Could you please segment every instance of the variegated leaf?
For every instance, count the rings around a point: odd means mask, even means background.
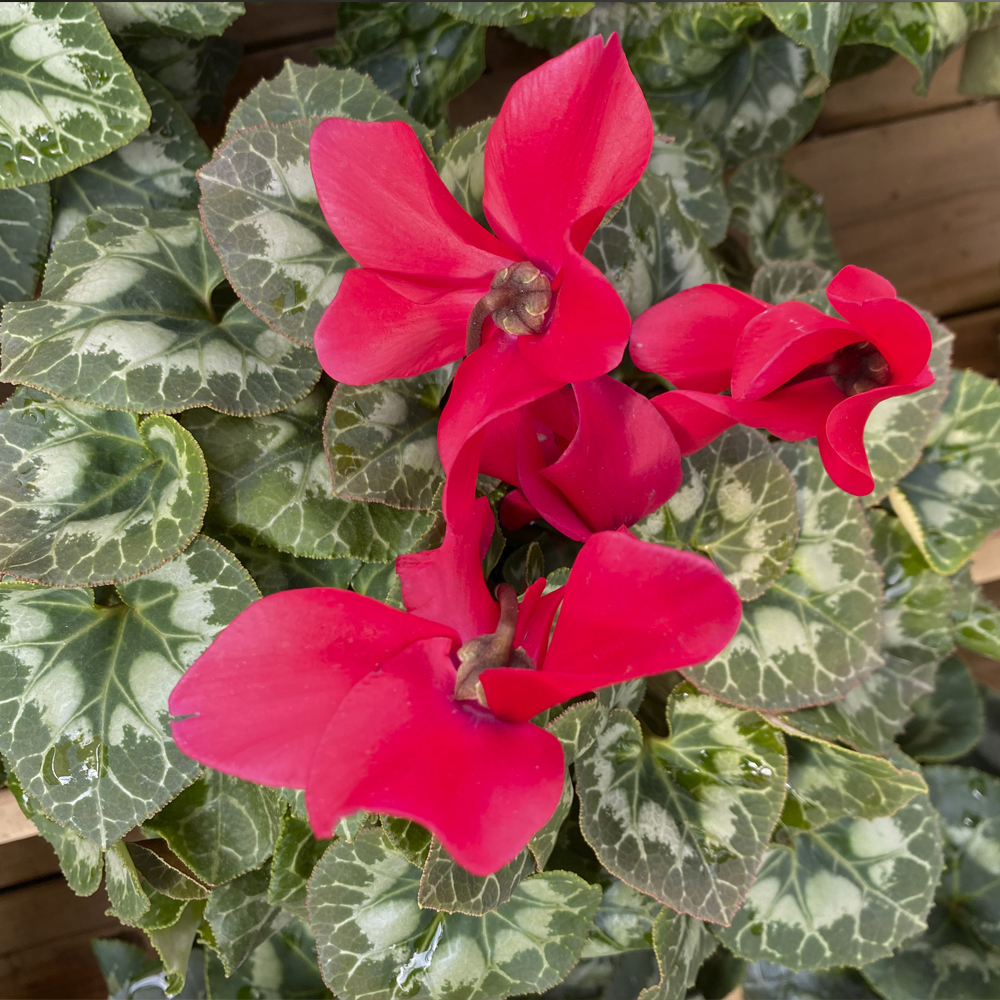
[[[683,483],[668,503],[631,528],[640,539],[683,546],[708,555],[725,575],[744,601],[760,597],[788,568],[798,535],[799,523],[795,484],[784,465],[775,455],[764,436],[753,429],[737,426],[726,431],[708,446],[682,459]]]
[[[150,909],[150,900],[143,891],[138,873],[131,859],[124,841],[119,840],[108,849],[105,855],[105,886],[111,906],[111,913],[124,923],[135,925]]]
[[[634,950],[647,949],[653,945],[653,926],[659,912],[664,909],[658,901],[615,878],[605,890],[581,958],[591,958],[612,955]]]
[[[139,208],[112,208],[94,213],[55,247],[39,301],[13,304],[5,310],[2,339],[5,379],[34,386],[73,400],[138,412],[175,412],[200,405],[243,416],[279,410],[302,398],[318,380],[319,368],[313,351],[276,334],[239,302],[219,316],[213,304],[213,291],[224,281],[219,262],[205,237],[197,213]]]
[[[511,898],[514,891],[524,878],[535,871],[536,865],[532,853],[525,847],[515,859],[493,874],[486,876],[474,876],[455,862],[435,837],[431,843],[421,876],[418,900],[421,907],[451,913],[462,913],[474,916],[481,916],[496,909]]]
[[[172,3],[142,2],[105,2],[98,0],[95,4],[109,30],[116,35],[167,33],[184,37],[199,38],[220,34],[245,12],[244,4],[235,2],[176,2]]]
[[[0,572],[22,579],[65,586],[119,582],[151,570],[179,553],[198,532],[207,501],[208,485],[204,460],[192,436],[170,417],[155,414],[140,421],[138,416],[52,398],[34,389],[21,388],[0,408]]]
[[[924,763],[942,763],[964,756],[979,742],[984,730],[984,707],[975,682],[964,662],[956,656],[950,656],[938,666],[933,691],[922,696],[913,706],[914,715],[899,738],[899,744],[907,754]]]
[[[176,900],[185,901],[207,899],[210,891],[152,850],[138,843],[126,843],[132,861],[143,882],[149,885],[150,890]]]
[[[718,944],[704,925],[690,916],[676,912],[668,907],[663,907],[654,921],[652,931],[652,938],[660,976],[659,982],[645,990],[639,995],[639,1000],[676,1000],[685,996],[694,983],[699,969],[716,948]]]
[[[486,140],[495,118],[489,118],[460,132],[445,144],[435,156],[435,164],[444,184],[464,209],[483,226],[488,225],[483,207],[484,185],[484,167]]]
[[[574,801],[574,787],[568,766],[564,774],[564,782],[563,793],[554,813],[547,823],[532,837],[527,846],[533,857],[539,871],[544,871],[558,842],[561,830],[572,809]]]
[[[289,815],[283,818],[271,861],[268,895],[269,902],[304,920],[309,920],[306,905],[306,885],[311,874],[330,841],[326,839],[318,841],[307,822],[293,815]]]
[[[782,443],[775,447],[779,458],[789,467],[797,486],[801,533],[788,571],[761,596],[745,607],[739,630],[724,651],[707,664],[683,671],[702,690],[730,702],[771,711],[783,711],[835,700],[882,664],[881,571],[872,554],[864,512],[857,500],[840,490],[824,471],[816,446]]]
[[[952,612],[955,640],[958,645],[981,655],[1000,661],[1000,609],[988,599],[972,580],[970,567],[966,565],[952,580],[956,600]]]
[[[433,838],[429,830],[411,821],[384,815],[381,818],[381,826],[385,836],[396,850],[403,854],[410,863],[422,869],[427,859]]]
[[[438,914],[418,907],[419,870],[387,846],[377,831],[361,833],[353,844],[334,843],[320,862],[309,884],[309,904],[325,981],[343,1000],[378,1000],[398,997],[439,998],[460,996],[465,1000],[495,1000],[530,991],[543,991],[563,979],[577,961],[601,898],[600,890],[572,874],[561,872],[539,874],[523,881],[496,911],[480,917]]]
[[[810,89],[817,92],[829,85],[836,53],[851,16],[852,8],[842,3],[820,2],[761,2],[759,6],[780,31],[797,43],[807,48],[812,56],[815,69],[820,78],[819,86]]]
[[[546,723],[546,729],[558,738],[563,748],[567,764],[573,763],[590,747],[607,723],[609,708],[606,697],[597,696],[583,701],[575,702]]]
[[[52,220],[52,211],[49,184],[38,183],[0,191],[0,306],[10,302],[33,298],[40,283],[48,251]]]
[[[204,900],[195,900],[187,903],[177,920],[169,927],[146,931],[146,935],[162,961],[163,988],[165,993],[172,996],[178,994],[184,988],[186,975],[190,965],[195,937],[203,926],[202,919],[206,904]]]
[[[431,0],[430,6],[445,12],[457,19],[490,26],[504,26],[529,22],[536,19],[577,17],[590,11],[594,6],[594,2],[569,2],[562,0],[555,2],[439,2]]]
[[[251,542],[310,558],[350,557],[384,564],[413,547],[435,521],[434,513],[399,510],[386,505],[340,499],[334,496],[330,469],[323,446],[322,427],[329,392],[321,385],[295,406],[281,412],[247,421],[203,410],[189,411],[182,419],[205,452],[212,489],[207,521],[211,527],[248,538]]]
[[[199,766],[178,751],[168,732],[167,698],[175,682],[222,628],[258,596],[245,570],[214,543],[199,537],[185,552],[155,571],[118,587],[95,606],[93,592],[0,583],[0,660],[4,679],[0,692],[0,748],[26,791],[50,817],[105,847],[151,815],[194,779]]]
[[[808,261],[779,261],[766,264],[758,269],[754,275],[751,294],[767,303],[776,304],[792,300],[804,301],[822,310],[832,310],[824,292],[832,277],[832,273]]]
[[[93,4],[80,2],[60,3],[7,3],[0,7],[0,189],[16,187],[54,178],[104,155],[130,141],[150,123],[150,110],[129,68],[112,41]]]
[[[671,695],[668,706],[671,737],[643,739],[638,722],[627,712],[615,711],[593,747],[576,764],[581,830],[602,863],[617,876],[673,908],[715,922],[728,922],[740,905],[755,876],[783,802],[787,766],[781,734],[754,713],[726,706],[681,684]]]

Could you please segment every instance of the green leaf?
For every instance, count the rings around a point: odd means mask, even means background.
[[[597,230],[585,251],[587,258],[600,268],[621,296],[634,318],[650,306],[679,291],[707,282],[724,282],[721,270],[710,250],[700,226],[690,220],[683,214],[670,177],[657,175],[648,169],[637,185],[625,199],[620,210]]]
[[[955,641],[959,646],[995,660],[1000,660],[1000,609],[989,600],[972,580],[970,567],[966,565],[952,580],[956,600],[952,612]]]
[[[163,962],[165,976],[164,991],[169,996],[174,996],[183,989],[192,954],[192,947],[201,923],[206,901],[196,900],[187,903],[179,918],[168,927],[145,931],[147,936]]]
[[[612,873],[673,908],[707,920],[727,922],[738,909],[760,863],[783,802],[786,762],[781,734],[754,713],[727,706],[682,684],[672,692],[667,709],[672,735],[666,739],[649,738],[644,741],[637,720],[627,712],[616,711],[590,751],[576,765],[581,830],[600,860]]]
[[[483,206],[485,149],[487,137],[495,119],[489,118],[461,131],[444,145],[433,159],[443,182],[462,207],[481,225],[488,226]]]
[[[831,740],[841,740],[863,751],[884,753],[894,748],[894,738],[913,713],[913,706],[920,697],[933,690],[936,667],[953,649],[950,616],[952,597],[947,581],[932,571],[898,519],[880,510],[869,510],[868,516],[872,529],[872,545],[885,574],[886,600],[883,609],[885,628],[883,647],[884,665],[866,677],[843,698],[823,706],[801,710],[790,715],[788,720],[799,728]]]
[[[124,580],[158,567],[188,545],[199,529],[207,500],[208,486],[204,460],[192,436],[168,416],[154,415],[139,421],[136,416],[51,398],[32,389],[19,389],[0,410],[0,571],[13,577],[58,585],[104,584]]]
[[[194,38],[219,35],[245,12],[244,4],[233,2],[184,2],[180,3],[132,2],[103,2],[96,0],[95,4],[109,30],[116,35],[147,34],[165,33]]]
[[[749,236],[749,251],[752,262],[759,266],[782,260],[798,260],[811,262],[822,268],[837,270],[840,264],[821,196],[784,170],[780,157],[774,155],[756,156],[743,163],[729,180],[728,195],[732,210],[731,227]],[[813,6],[832,6],[826,3]]]
[[[165,839],[173,852],[197,877],[210,885],[224,883],[260,866],[273,852],[280,829],[283,807],[274,790],[206,769],[203,775],[144,824],[144,830]]]
[[[918,795],[893,815],[875,819],[847,818],[814,830],[800,832],[787,843],[775,843],[768,852],[744,904],[730,926],[713,928],[717,936],[736,954],[753,961],[768,960],[795,970],[862,965],[889,954],[900,942],[922,930],[943,862],[936,817],[927,795]]]
[[[433,836],[427,829],[412,821],[384,815],[380,819],[383,833],[396,850],[403,854],[410,863],[422,869],[427,859]]]
[[[731,702],[772,711],[783,711],[834,700],[849,691],[860,679],[882,664],[881,571],[873,556],[864,512],[857,500],[840,490],[824,471],[816,446],[779,443],[774,450],[789,468],[797,485],[801,533],[787,572],[760,597],[746,607],[738,631],[726,649],[707,664],[683,671],[700,689]]]
[[[435,521],[434,513],[397,510],[386,505],[340,499],[334,496],[329,464],[323,447],[322,428],[329,392],[321,385],[295,406],[269,416],[246,420],[201,410],[189,411],[182,420],[204,450],[211,484],[211,502],[207,517],[210,526],[246,537],[255,544],[276,548],[298,556],[314,558],[350,557],[384,564],[412,548]]]
[[[528,22],[535,19],[562,18],[576,17],[586,13],[595,6],[593,2],[527,2],[437,2],[431,1],[430,6],[442,11],[457,19],[477,24],[500,27]]]
[[[129,68],[112,41],[92,3],[72,2],[5,4],[0,15],[0,92],[4,94],[0,120],[0,188],[12,188],[51,179],[105,155],[128,142],[150,124],[150,110]]]
[[[124,841],[118,841],[105,853],[105,885],[111,905],[111,912],[120,920],[134,925],[150,908],[150,902],[142,889],[139,876],[131,859]]]
[[[113,206],[141,206],[170,209],[197,209],[199,193],[194,172],[209,159],[209,152],[190,119],[169,92],[152,77],[140,70],[136,70],[136,77],[150,106],[152,118],[149,127],[130,142],[102,159],[82,166],[53,182],[52,195],[56,207],[52,239],[61,241],[79,222],[98,209]]]
[[[383,502],[403,509],[430,509],[445,479],[436,444],[440,403],[458,365],[451,364],[418,376],[404,379],[391,379],[365,386],[338,384],[331,398],[324,425],[324,443],[333,474],[335,494],[341,498]]]
[[[571,705],[546,723],[545,728],[559,739],[564,751],[567,765],[573,763],[589,748],[606,725],[610,709],[605,699],[594,697]]]
[[[205,887],[170,864],[158,854],[140,844],[127,844],[128,852],[135,867],[144,882],[148,883],[153,891],[175,900],[188,901],[208,898],[209,892]]]
[[[102,596],[106,603],[96,606],[90,589],[60,589],[8,583],[0,584],[0,677],[0,748],[25,790],[49,816],[105,848],[146,819],[192,781],[200,768],[177,749],[169,735],[167,699],[178,679],[223,628],[257,597],[255,587],[234,559],[209,540],[199,537],[177,559]]]
[[[415,117],[431,127],[444,124],[448,102],[475,81],[485,69],[485,25],[461,21],[425,3],[392,3],[344,7],[339,12],[337,39],[332,46],[318,49],[317,53],[324,62],[340,68],[350,67],[371,77],[376,85],[397,100]]]
[[[473,875],[455,862],[435,837],[431,843],[420,881],[418,900],[419,906],[446,912],[480,916],[493,911],[510,899],[515,889],[536,867],[533,854],[525,847],[515,859],[493,874],[486,876]]]
[[[33,298],[40,282],[48,252],[52,218],[52,211],[49,187],[45,182],[0,191],[0,306],[10,302]]]
[[[197,212],[124,207],[98,211],[78,226],[53,251],[39,301],[13,304],[5,309],[2,342],[5,379],[31,385],[76,401],[138,412],[174,412],[202,405],[241,416],[270,412],[294,404],[314,386],[320,374],[314,352],[275,333],[239,302],[217,317],[211,295],[224,280],[219,261],[206,239]]]
[[[658,913],[664,908],[654,899],[615,878],[605,890],[581,958],[591,958],[612,955],[634,950],[647,949],[653,944],[653,926]]]
[[[824,310],[832,309],[824,293],[833,273],[806,261],[775,261],[759,267],[754,276],[750,294],[770,304],[777,304],[791,300],[804,301]]]
[[[858,972],[850,969],[838,969],[821,972],[805,971],[797,972],[767,961],[761,961],[747,966],[743,989],[746,1000],[835,1000],[879,1000],[878,996],[869,989]]]
[[[308,912],[306,908],[306,888],[309,877],[330,841],[326,839],[317,840],[307,822],[293,815],[288,815],[282,821],[271,864],[268,901],[296,916],[308,921]]]
[[[954,573],[968,560],[988,534],[1000,526],[1000,389],[994,381],[972,371],[955,372],[944,408],[928,439],[926,448],[917,465],[897,486],[889,496],[893,506],[921,549],[933,569],[947,575]]]
[[[109,997],[127,997],[132,984],[161,971],[161,964],[150,957],[142,948],[123,940],[115,938],[97,938],[91,940],[91,946],[106,982]]]
[[[220,958],[228,975],[244,964],[254,950],[290,919],[281,909],[270,902],[268,896],[271,866],[269,861],[262,867],[245,873],[213,889],[204,911],[204,918],[211,931],[207,941]]]
[[[564,786],[562,796],[553,815],[547,823],[532,837],[527,846],[533,856],[539,871],[544,870],[557,844],[562,826],[570,813],[574,802],[574,788],[568,767],[564,775]]]
[[[852,8],[843,3],[813,2],[808,3],[763,2],[758,5],[779,30],[800,45],[805,46],[813,57],[813,63],[821,80],[819,89],[824,89],[829,85],[836,53],[851,16]]]
[[[976,684],[964,662],[956,656],[951,656],[938,665],[934,691],[922,696],[914,705],[914,715],[898,741],[904,752],[922,762],[941,763],[966,755],[979,741],[984,731],[984,708]]]
[[[717,947],[717,943],[702,923],[685,914],[678,913],[664,906],[653,922],[652,939],[660,975],[659,983],[644,990],[638,1000],[675,1000],[685,995],[689,988],[694,985],[698,970]]]
[[[969,96],[995,96],[1000,93],[1000,25],[994,25],[970,36],[966,44],[962,60],[961,73],[958,90],[961,94]]]
[[[366,563],[361,565],[351,580],[349,589],[405,611],[401,591],[401,580],[396,572],[394,563],[381,564],[375,563]]]
[[[686,547],[711,557],[744,601],[760,597],[787,569],[795,548],[799,525],[795,482],[760,432],[739,426],[727,430],[708,446],[682,459],[683,483],[668,503],[633,526],[633,532],[641,539]]]
[[[464,1000],[497,1000],[517,994],[543,991],[563,979],[578,959],[601,898],[600,889],[567,872],[549,872],[525,879],[496,911],[480,917],[436,914],[417,905],[420,871],[388,847],[376,831],[361,833],[353,844],[336,843],[328,849],[309,883],[309,904],[325,981],[342,1000],[376,1000],[393,997],[432,998],[460,997]]]

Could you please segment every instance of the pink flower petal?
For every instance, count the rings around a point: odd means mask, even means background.
[[[826,290],[828,301],[847,320],[858,325],[857,319],[856,306],[870,300],[884,298],[896,299],[897,295],[895,288],[890,282],[873,271],[853,265],[848,265],[840,270],[831,281]]]
[[[535,520],[539,519],[541,515],[525,498],[519,489],[514,489],[505,496],[501,502],[499,513],[500,521],[503,527],[510,531],[516,531]]]
[[[870,342],[880,351],[889,364],[893,385],[906,384],[917,378],[926,365],[933,347],[932,337],[927,323],[915,308],[897,299],[884,298],[867,301],[853,308],[854,320]]]
[[[516,459],[516,442],[521,419],[520,410],[513,410],[498,417],[485,426],[480,459],[479,471],[486,475],[495,477],[514,486],[519,486]]]
[[[212,768],[258,783],[304,788],[310,761],[334,713],[354,684],[412,643],[431,636],[444,636],[444,645],[458,647],[458,638],[448,627],[397,610],[364,596],[330,587],[280,592],[255,602],[226,627],[179,681],[168,701],[173,716],[192,716],[172,722],[173,737],[183,752]]]
[[[542,578],[529,585],[520,602],[514,641],[514,649],[523,648],[533,661],[537,670],[541,670],[543,666],[554,618],[563,597],[563,588],[559,587],[547,594],[543,593],[547,581]]]
[[[513,724],[499,720],[478,704],[453,700],[456,673],[445,640],[432,640],[412,645],[360,683],[345,698],[315,755],[305,795],[312,826],[320,837],[330,836],[338,819],[362,809],[407,818],[430,828],[457,862],[476,875],[491,874],[513,859],[554,813],[563,789],[564,759],[559,741],[531,723]]]
[[[652,150],[653,126],[645,99],[628,66],[616,34],[606,43],[594,35],[519,79],[511,89],[488,136],[486,148],[484,210],[494,230],[505,241],[524,250],[526,256],[555,275],[562,268],[565,236],[577,223],[587,220],[574,231],[577,250],[583,250],[608,208],[626,196],[642,175]]]
[[[682,455],[690,454],[703,448],[730,427],[740,422],[738,417],[730,415],[730,397],[721,397],[712,393],[682,390],[662,393],[651,401],[671,429]]]

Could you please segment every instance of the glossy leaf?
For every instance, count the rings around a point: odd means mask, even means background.
[[[169,735],[167,698],[175,682],[225,625],[256,599],[256,588],[233,558],[207,539],[199,538],[181,555],[154,572],[120,585],[97,606],[90,589],[58,589],[11,583],[0,584],[0,659],[4,679],[0,700],[0,747],[23,787],[48,815],[105,848],[150,816],[193,780],[199,766],[178,751]]]
[[[140,844],[126,844],[130,857],[143,882],[147,883],[151,890],[176,900],[188,901],[208,898],[209,890],[171,864],[152,850]]]
[[[212,489],[207,519],[209,526],[242,536],[256,544],[279,549],[297,556],[313,558],[351,557],[385,564],[413,546],[435,521],[432,513],[398,510],[385,505],[345,500],[334,496],[329,464],[323,447],[322,426],[329,393],[321,385],[296,405],[281,412],[249,421],[198,409],[185,414],[182,420],[204,450]]]
[[[988,534],[1000,526],[1000,389],[994,381],[967,369],[955,374],[941,415],[931,432],[924,452],[915,468],[899,482],[891,497],[894,508],[914,537],[933,569],[942,574],[953,574],[966,562]]]
[[[750,294],[768,303],[777,304],[792,300],[804,301],[820,309],[831,310],[824,292],[832,277],[832,273],[808,261],[774,261],[759,268],[754,275]]]
[[[163,963],[164,991],[167,995],[172,996],[180,992],[185,984],[186,975],[190,966],[195,937],[202,925],[202,919],[206,903],[202,900],[195,900],[187,903],[177,920],[168,927],[145,931],[147,936]]]
[[[643,739],[638,723],[628,712],[616,711],[590,751],[576,765],[581,830],[600,860],[612,873],[673,908],[714,922],[729,922],[750,887],[783,803],[786,765],[782,736],[755,714],[722,704],[684,685],[674,690],[667,708],[672,735],[667,739]]]
[[[74,2],[5,4],[0,11],[0,92],[4,93],[0,117],[0,188],[11,188],[51,179],[104,155],[130,141],[150,123],[150,111],[140,89],[92,4]]]
[[[663,908],[656,900],[616,878],[605,890],[586,944],[582,954],[582,958],[590,958],[649,948],[653,942],[653,928],[656,917]]]
[[[485,149],[487,137],[495,119],[489,118],[461,131],[444,145],[434,158],[440,176],[445,185],[463,208],[482,225],[488,226],[483,206]]]
[[[955,604],[952,610],[955,640],[958,645],[981,655],[1000,661],[1000,609],[987,598],[971,578],[970,568],[966,565],[952,580],[955,597]]]
[[[243,416],[279,410],[302,398],[318,380],[319,368],[313,351],[275,333],[239,302],[219,317],[212,304],[212,293],[224,281],[219,262],[203,233],[197,213],[136,208],[113,208],[96,212],[55,247],[38,302],[17,303],[5,310],[2,343],[5,379],[31,385],[73,400],[138,412],[175,412],[200,405]]]
[[[761,596],[746,607],[736,636],[714,661],[683,671],[699,688],[727,701],[772,711],[783,711],[831,701],[842,696],[882,663],[881,571],[872,554],[864,512],[857,500],[840,490],[825,473],[815,445],[781,443],[775,447],[778,456],[788,466],[797,485],[801,532],[788,571]]]
[[[568,767],[564,775],[564,786],[562,796],[552,817],[532,838],[527,845],[539,870],[544,871],[556,846],[564,823],[571,812],[574,801],[574,788]]]
[[[245,12],[244,4],[235,2],[186,2],[169,4],[150,2],[104,2],[97,0],[95,4],[109,30],[116,35],[155,33],[161,32],[185,37],[198,38],[220,34]]]
[[[427,859],[433,836],[427,829],[411,821],[383,815],[381,819],[381,826],[385,836],[396,850],[403,854],[410,863],[422,869]]]
[[[269,902],[304,920],[308,920],[308,912],[306,908],[306,885],[316,864],[329,844],[329,840],[316,840],[307,821],[289,814],[282,821],[271,862],[268,895]]]
[[[645,990],[639,995],[639,1000],[675,1000],[685,996],[689,988],[694,985],[699,968],[717,947],[717,943],[702,923],[687,915],[679,913],[667,907],[663,907],[653,922],[652,938],[660,976],[659,982]]]
[[[172,851],[199,878],[210,885],[224,883],[260,866],[273,852],[280,829],[283,808],[274,790],[206,769],[203,775],[143,825],[147,832],[164,838]]]
[[[431,1],[429,5],[448,14],[457,19],[490,26],[504,26],[527,22],[537,18],[576,17],[586,13],[594,7],[593,2],[531,2],[437,2]]]
[[[933,691],[922,696],[914,705],[914,716],[907,725],[899,740],[900,745],[907,754],[922,762],[940,763],[955,759],[969,752],[980,740],[984,727],[984,709],[976,684],[964,662],[956,656],[951,656],[938,666]]]
[[[421,907],[452,913],[462,913],[474,916],[481,916],[496,909],[510,899],[515,889],[526,877],[535,871],[535,859],[527,847],[512,861],[490,876],[476,876],[466,871],[451,858],[435,838],[431,843],[421,876],[418,900]]]
[[[682,459],[683,479],[682,485],[667,504],[635,525],[632,530],[640,539],[687,547],[709,556],[726,576],[743,600],[754,600],[788,569],[800,527],[795,482],[760,432],[739,425],[728,430],[706,447]]]
[[[118,841],[105,853],[105,886],[111,906],[111,913],[125,923],[135,924],[150,908],[150,902],[142,888],[139,876],[130,857],[124,841]]]
[[[366,563],[361,565],[350,581],[350,590],[365,595],[405,611],[405,605],[402,600],[401,581],[395,570],[394,563],[381,564],[377,563]]]
[[[404,509],[430,509],[445,479],[436,444],[441,402],[457,366],[449,365],[412,378],[387,380],[367,386],[337,385],[331,398],[324,425],[324,443],[333,473],[335,494],[341,498],[381,502]]]
[[[0,191],[0,306],[10,302],[33,298],[40,283],[48,251],[52,220],[52,211],[49,184],[39,183]]]
[[[835,56],[853,9],[842,3],[818,2],[803,3],[771,2],[761,2],[760,7],[780,31],[797,43],[807,48],[812,56],[815,69],[821,80],[819,90],[829,85]]]
[[[589,748],[606,725],[610,709],[605,698],[598,696],[572,704],[546,723],[546,729],[558,738],[563,748],[567,764],[573,763]]]

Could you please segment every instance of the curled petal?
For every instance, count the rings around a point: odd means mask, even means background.
[[[739,418],[730,414],[731,399],[710,393],[681,390],[662,393],[651,401],[671,429],[682,455],[690,454],[703,448],[730,427],[739,422]]]
[[[479,469],[483,474],[495,477],[514,486],[519,486],[516,457],[516,441],[521,418],[520,411],[510,411],[493,420],[485,427],[480,459]]]
[[[253,781],[271,785],[304,788],[313,754],[338,706],[357,682],[412,643],[433,636],[445,637],[444,646],[458,646],[457,636],[449,627],[399,611],[369,598],[332,587],[280,592],[256,602],[229,624],[183,676],[169,698],[169,712],[175,716],[191,716],[172,722],[173,737],[183,752],[209,767]]]
[[[916,309],[906,303],[894,298],[884,298],[865,302],[854,308],[855,321],[867,338],[887,360],[892,376],[892,385],[897,386],[907,384],[918,377],[928,362],[933,345],[932,337],[927,323]]]
[[[539,519],[541,515],[525,498],[519,489],[514,489],[503,498],[500,508],[500,519],[502,526],[511,531],[516,531],[533,521]]]
[[[554,618],[563,597],[563,588],[559,587],[547,594],[543,593],[547,582],[543,577],[531,584],[526,590],[520,603],[514,641],[514,648],[523,648],[530,657],[538,670],[542,669]]]
[[[412,645],[352,689],[329,726],[315,757],[305,794],[313,829],[322,837],[330,835],[338,819],[362,809],[407,818],[430,828],[457,862],[475,875],[491,874],[513,859],[554,813],[563,789],[564,757],[557,739],[534,724],[502,722],[476,703],[454,701],[455,672],[445,640],[432,640]]]
[[[894,286],[886,279],[872,271],[855,265],[848,265],[841,269],[830,282],[826,290],[827,299],[836,310],[850,322],[859,325],[856,307],[870,300],[886,298],[896,299],[897,295]]]
[[[583,250],[607,209],[624,197],[640,179],[652,151],[653,125],[643,94],[629,68],[616,34],[605,43],[598,35],[587,39],[519,79],[511,89],[488,136],[486,148],[484,210],[495,232],[512,245],[519,247],[537,264],[545,264],[553,275],[561,269],[565,235],[585,216],[589,222],[574,231],[577,250]]]

